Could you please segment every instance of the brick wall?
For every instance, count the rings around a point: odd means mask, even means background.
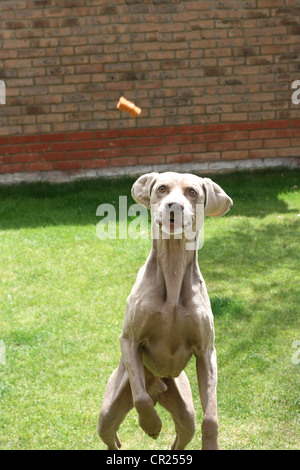
[[[238,161],[256,159],[300,158],[300,105],[292,104],[292,82],[300,78],[300,0],[199,1],[163,0],[1,0],[0,7],[0,79],[6,84],[6,105],[0,105],[0,173],[20,173],[58,170],[71,171],[128,167],[138,165],[162,165],[197,163]],[[142,114],[136,119],[118,111],[116,105],[121,94],[142,108]]]

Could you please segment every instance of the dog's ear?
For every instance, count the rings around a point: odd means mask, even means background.
[[[206,196],[204,215],[209,216],[217,217],[222,215],[229,211],[233,204],[232,200],[223,190],[219,185],[214,182],[209,178],[203,178],[203,185]]]
[[[141,176],[132,186],[131,193],[133,198],[138,204],[142,204],[144,206],[148,209],[150,209],[150,201],[151,191],[156,181],[156,177],[160,174],[156,172],[152,172]]]

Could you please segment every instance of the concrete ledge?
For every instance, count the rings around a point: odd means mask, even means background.
[[[83,180],[103,178],[115,178],[123,176],[137,176],[145,173],[154,171],[161,172],[170,171],[190,173],[195,173],[200,175],[240,171],[271,169],[282,168],[300,168],[300,158],[269,158],[261,159],[220,161],[208,162],[199,162],[155,165],[144,165],[112,168],[69,171],[24,172],[7,174],[0,174],[0,185],[8,185],[26,182],[27,183],[39,182],[62,183]]]

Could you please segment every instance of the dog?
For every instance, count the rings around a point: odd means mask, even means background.
[[[190,174],[181,174],[172,172],[160,173],[152,172],[139,177],[132,187],[133,200],[152,210],[152,248],[144,265],[139,270],[136,281],[127,300],[122,332],[120,337],[121,355],[119,366],[110,377],[106,388],[98,422],[98,434],[109,450],[119,450],[121,445],[117,432],[127,413],[135,406],[141,428],[154,439],[158,437],[162,424],[154,406],[157,402],[170,413],[175,425],[176,436],[171,450],[184,450],[195,434],[196,419],[190,384],[184,370],[192,355],[196,356],[196,368],[199,392],[204,415],[202,425],[202,449],[219,449],[216,387],[217,383],[217,366],[214,342],[214,327],[213,316],[206,286],[198,265],[198,242],[200,229],[197,225],[197,208],[202,208],[203,216],[220,217],[231,208],[233,202],[220,186],[209,179]]]

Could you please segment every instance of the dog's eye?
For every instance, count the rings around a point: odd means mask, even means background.
[[[189,195],[192,197],[196,197],[197,195],[196,189],[195,191],[192,187],[189,191]]]
[[[159,187],[158,190],[161,194],[162,193],[166,192],[166,187],[163,185]]]

